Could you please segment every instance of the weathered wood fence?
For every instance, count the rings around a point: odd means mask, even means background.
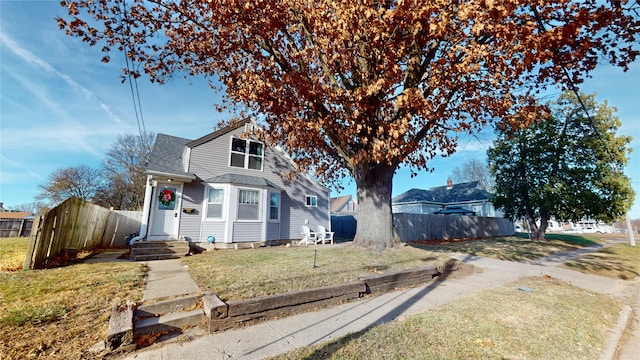
[[[507,236],[515,234],[513,222],[502,218],[496,218],[469,216],[402,213],[394,213],[393,218],[395,228],[402,242],[417,241],[463,239],[473,239],[497,236]],[[354,238],[358,219],[353,215],[348,216],[331,216],[332,230],[336,239],[350,240]]]
[[[51,260],[68,252],[87,251],[103,247],[125,246],[125,236],[137,232],[140,226],[140,212],[121,211],[111,211],[97,205],[86,202],[77,198],[70,198],[45,214],[37,216],[33,225],[31,239],[23,266],[24,270],[42,268]]]
[[[32,226],[34,221],[33,219],[0,219],[0,238],[9,237],[26,237],[30,235]]]
[[[395,228],[402,242],[433,240],[474,239],[498,236],[508,236],[514,234],[514,227],[513,222],[502,218],[496,218],[452,215],[448,216],[442,215],[406,213],[393,214]]]

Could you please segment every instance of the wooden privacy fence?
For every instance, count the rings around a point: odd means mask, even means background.
[[[34,219],[22,219],[0,219],[0,238],[5,237],[26,237],[30,235],[32,226]]]
[[[447,216],[443,215],[404,213],[393,214],[395,228],[402,242],[433,240],[468,239],[472,239],[499,236],[506,236],[514,234],[514,227],[513,222],[502,218],[497,218],[451,215]]]
[[[68,252],[87,251],[102,247],[125,246],[125,236],[137,232],[140,226],[140,212],[115,212],[76,198],[70,198],[45,214],[37,216],[33,225],[31,238],[23,267],[24,270],[41,268],[51,260]]]

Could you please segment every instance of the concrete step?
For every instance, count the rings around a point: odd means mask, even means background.
[[[167,313],[183,311],[186,309],[191,309],[197,307],[202,298],[202,294],[194,294],[190,295],[186,295],[178,298],[142,304],[136,308],[136,317],[146,317],[155,316],[159,314],[167,314]]]
[[[155,333],[180,333],[185,329],[203,325],[205,322],[205,316],[202,304],[202,294],[192,294],[177,298],[142,304],[135,310],[133,331],[135,335],[141,335]]]
[[[130,259],[136,261],[141,261],[158,260],[179,258],[188,254],[190,249],[189,241],[177,240],[173,241],[169,240],[170,241],[144,241],[136,242],[131,246]]]
[[[168,314],[146,318],[142,318],[134,322],[134,336],[145,334],[168,332],[166,333],[180,332],[184,329],[196,326],[204,325],[205,321],[205,315],[202,308],[198,308],[193,310],[187,311],[173,312]]]
[[[163,254],[174,254],[183,255],[189,253],[189,246],[175,247],[169,247],[165,248],[161,247],[156,247],[144,248],[140,247],[131,249],[131,255],[140,255]]]
[[[165,241],[137,241],[132,244],[131,248],[165,248],[180,247],[189,246],[189,242],[182,240],[167,240]]]
[[[144,254],[132,255],[130,256],[130,260],[135,261],[149,261],[158,260],[177,259],[181,258],[185,256],[184,254],[169,253],[165,253],[163,254]]]

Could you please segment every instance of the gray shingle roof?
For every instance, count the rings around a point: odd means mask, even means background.
[[[269,187],[277,189],[281,189],[276,185],[265,178],[245,175],[236,174],[232,174],[228,173],[210,178],[205,180],[208,183],[228,183],[240,185],[244,185],[265,187]]]
[[[427,202],[443,204],[447,204],[473,201],[490,200],[492,195],[479,187],[478,181],[456,184],[447,190],[447,186],[433,187],[427,190],[413,188],[393,198],[391,203],[395,204],[415,202]]]
[[[186,144],[192,140],[163,134],[157,134],[156,140],[154,146],[150,155],[150,159],[146,169],[147,173],[158,173],[193,178],[193,174],[188,173],[183,171],[183,161],[182,157]]]

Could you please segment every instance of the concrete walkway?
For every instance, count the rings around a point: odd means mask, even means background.
[[[431,283],[425,286],[392,292],[313,312],[309,312],[277,320],[273,320],[250,327],[183,340],[157,344],[128,355],[124,359],[144,360],[149,359],[261,359],[277,355],[296,348],[316,344],[366,329],[375,325],[401,319],[486,289],[504,285],[525,276],[551,275],[588,291],[619,297],[639,309],[638,296],[640,290],[639,281],[631,282],[584,274],[555,266],[566,260],[599,248],[595,247],[542,259],[531,263],[519,263],[459,254],[450,255],[464,262],[483,268],[483,272],[459,278],[453,278]],[[173,289],[180,293],[199,292],[178,261],[163,261],[149,262],[149,279],[144,296],[148,298],[166,296]],[[631,307],[627,306],[622,312],[617,325],[611,330],[608,345],[603,351],[601,359],[613,359],[617,345],[629,319]],[[638,345],[640,341],[640,335],[636,329],[619,359],[639,359]]]
[[[197,293],[201,293],[201,289],[197,286],[181,263],[181,259],[169,259],[167,260],[157,260],[144,262],[148,265],[148,273],[143,296],[143,302],[153,300],[178,296]]]

